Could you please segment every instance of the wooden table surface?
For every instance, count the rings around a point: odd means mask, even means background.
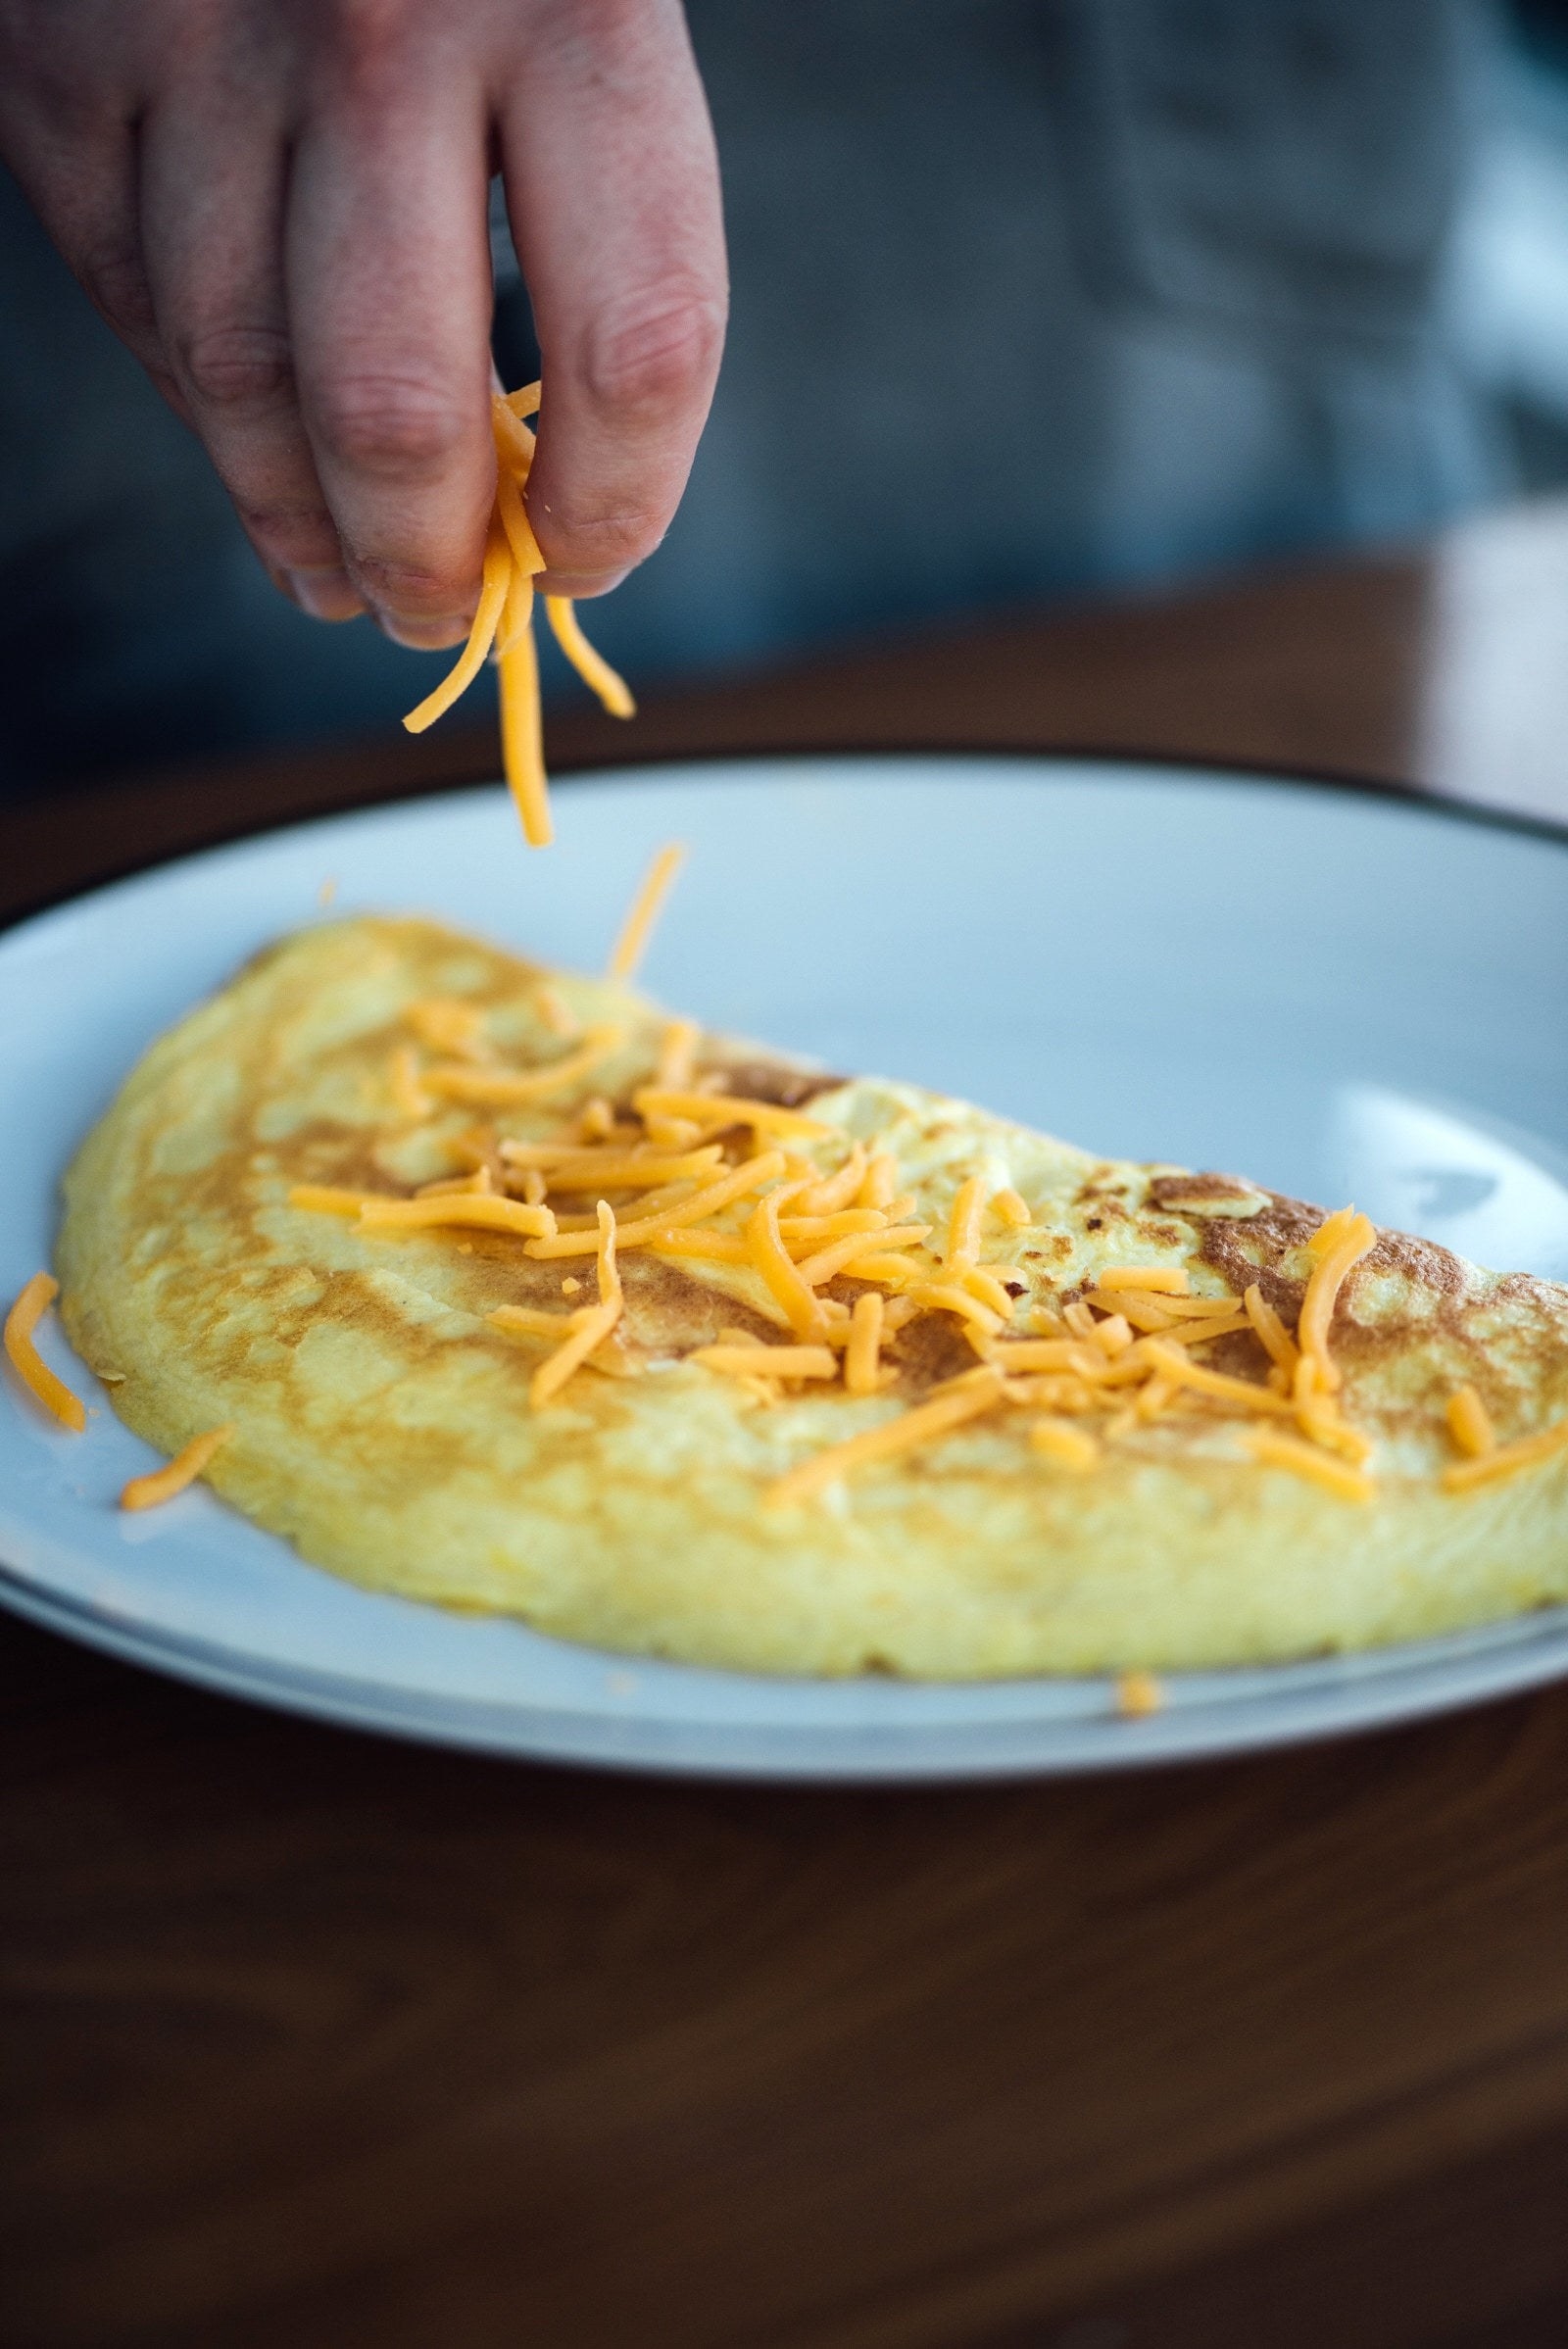
[[[1143,1776],[942,1791],[801,1791],[656,1782],[488,1762],[318,1728],[195,1692],[0,1621],[5,2120],[0,2131],[0,2338],[8,2348],[691,2349],[1558,2349],[1568,2338],[1568,1688],[1341,1745]],[[1406,782],[1568,819],[1568,510],[1546,507],[1474,526],[1432,549],[1122,610],[991,627],[668,699],[625,734],[576,714],[554,728],[557,765],[690,751],[918,743],[1102,746],[1287,764]],[[328,757],[149,779],[0,818],[0,910],[15,911],[161,854],[271,821],[488,772],[489,741],[457,728]]]

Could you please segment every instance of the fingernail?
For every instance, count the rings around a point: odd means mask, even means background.
[[[590,573],[576,573],[548,570],[535,578],[537,592],[577,600],[589,599],[611,592],[630,575],[629,567],[609,571]]]
[[[351,618],[366,611],[365,602],[345,569],[336,566],[292,570],[285,574],[288,592],[307,613],[320,620],[335,621]]]
[[[435,618],[414,618],[378,610],[376,615],[377,623],[390,640],[407,649],[417,650],[445,650],[465,641],[472,624],[468,616],[456,614]]]

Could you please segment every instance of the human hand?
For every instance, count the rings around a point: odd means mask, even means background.
[[[540,587],[577,599],[606,591],[659,543],[679,499],[710,399],[723,334],[726,284],[715,155],[679,0],[0,0],[0,149],[93,301],[206,446],[259,556],[278,585],[318,617],[344,619],[368,608],[398,641],[433,648],[460,640],[474,608],[495,472],[490,423],[488,180],[499,167],[539,332],[546,393],[528,510],[549,567]]]

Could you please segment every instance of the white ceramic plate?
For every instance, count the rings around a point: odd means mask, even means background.
[[[646,970],[653,991],[716,1026],[957,1093],[1107,1152],[1247,1171],[1281,1189],[1432,1235],[1484,1261],[1568,1280],[1568,840],[1369,794],[1176,769],[1054,759],[928,758],[719,765],[577,781],[558,794],[560,847],[525,856],[505,795],[489,790],[313,824],[173,864],[46,914],[0,939],[0,1290],[8,1297],[49,1256],[59,1172],[144,1045],[268,939],[319,917],[318,891],[335,880],[335,910],[423,908],[553,959],[596,967],[652,848],[680,837],[694,852]],[[505,1752],[586,1762],[784,1779],[914,1780],[1069,1770],[1214,1754],[1402,1720],[1568,1675],[1568,1608],[1466,1636],[1359,1657],[1171,1679],[1166,1709],[1142,1722],[1116,1719],[1104,1680],[941,1687],[771,1681],[630,1660],[356,1590],[313,1569],[201,1490],[141,1518],[117,1513],[118,1488],[152,1457],[112,1416],[101,1390],[84,1439],[54,1431],[6,1371],[0,1413],[0,1599],[63,1633],[197,1682],[334,1720]],[[49,1327],[42,1346],[80,1390],[94,1388]]]

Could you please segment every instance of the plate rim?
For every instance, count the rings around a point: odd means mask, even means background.
[[[803,749],[655,751],[608,764],[598,761],[550,767],[550,782],[569,792],[631,781],[671,768],[690,770],[696,780],[709,768],[758,768],[823,761],[870,766],[896,761],[996,763],[999,767],[1056,763],[1139,769],[1175,778],[1205,779],[1246,787],[1370,800],[1411,812],[1434,813],[1454,821],[1530,837],[1568,850],[1568,819],[1462,800],[1417,782],[1294,762],[1265,767],[1242,758],[1123,751],[1108,747],[899,744],[896,739],[874,744],[817,745]],[[499,773],[413,787],[217,834],[166,856],[131,862],[82,887],[48,894],[0,919],[0,942],[31,922],[88,902],[104,892],[210,856],[330,823],[435,805],[444,800],[507,788]],[[7,815],[37,808],[45,794],[0,811],[0,830]]]

